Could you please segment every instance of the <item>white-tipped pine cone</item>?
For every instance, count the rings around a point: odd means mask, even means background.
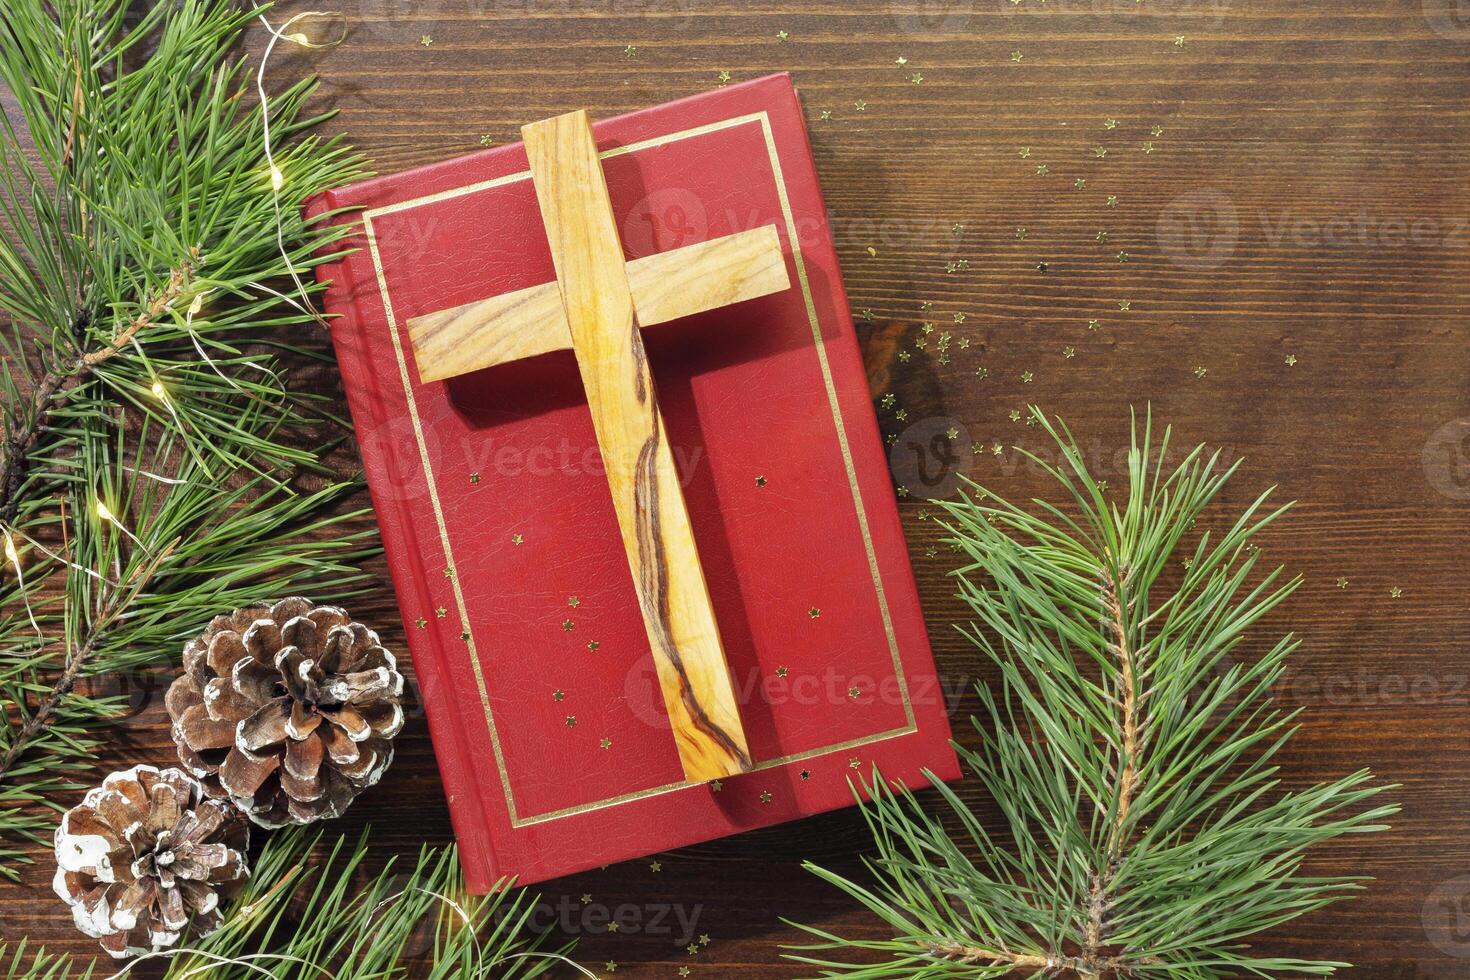
[[[315,605],[305,598],[287,598],[271,606],[248,607],[218,618],[184,649],[184,673],[172,683],[166,698],[174,740],[184,767],[200,779],[210,796],[228,796],[258,824],[271,827],[339,816],[359,793],[377,782],[393,758],[392,738],[401,730],[403,680],[392,654],[382,647],[376,634],[336,607]]]
[[[199,781],[176,768],[161,770],[141,764],[128,771],[113,773],[63,817],[53,839],[58,867],[52,884],[57,894],[72,907],[76,926],[86,935],[100,939],[102,947],[114,957],[131,956],[174,945],[186,931],[203,936],[221,924],[220,904],[237,893],[249,877],[245,854],[249,825],[237,809],[226,802],[207,799]]]

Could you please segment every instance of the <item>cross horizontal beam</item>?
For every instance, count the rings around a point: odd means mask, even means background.
[[[775,224],[768,225],[626,262],[626,274],[639,324],[645,327],[785,290],[791,285]],[[573,348],[572,336],[556,281],[551,282],[409,319],[407,324],[421,381],[437,381],[538,354]]]

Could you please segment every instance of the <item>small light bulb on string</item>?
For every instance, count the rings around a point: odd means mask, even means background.
[[[35,616],[29,600],[28,590],[25,583],[23,569],[20,558],[9,529],[0,529],[4,537],[4,551],[5,557],[13,567],[17,578],[18,591],[25,607],[28,618],[42,645],[45,645],[46,638]]]
[[[284,175],[278,166],[272,165],[270,169],[270,175],[273,192],[279,194],[284,186]]]
[[[110,524],[119,530],[141,550],[147,550],[140,539],[129,530],[112,512],[104,501],[99,497],[96,502],[96,514],[103,521]]]
[[[168,401],[167,391],[161,381],[155,380],[151,386],[152,394],[161,401]]]

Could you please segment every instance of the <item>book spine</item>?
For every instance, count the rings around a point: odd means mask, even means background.
[[[395,471],[395,462],[382,436],[388,400],[381,386],[382,377],[397,378],[397,372],[383,372],[373,356],[369,331],[392,329],[384,315],[365,315],[360,300],[378,289],[373,264],[362,235],[355,233],[346,242],[361,245],[342,257],[317,267],[316,278],[326,285],[322,303],[331,319],[332,337],[363,461],[392,584],[409,642],[418,692],[432,740],[467,887],[473,895],[490,892],[500,878],[492,837],[474,777],[472,743],[455,708],[457,693],[438,629],[413,631],[411,610],[431,608],[432,602],[423,592],[425,551],[414,542],[412,530],[423,525],[422,499],[395,493],[392,489],[409,485]],[[318,217],[338,207],[329,193],[308,204],[307,217]]]

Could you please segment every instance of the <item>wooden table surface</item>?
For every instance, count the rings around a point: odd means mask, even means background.
[[[1248,459],[1226,502],[1237,507],[1271,483],[1300,506],[1263,541],[1269,557],[1305,574],[1306,586],[1257,633],[1259,644],[1291,628],[1304,640],[1280,696],[1305,710],[1303,730],[1282,759],[1292,780],[1325,780],[1366,765],[1397,784],[1404,810],[1392,832],[1326,848],[1313,868],[1376,877],[1361,898],[1291,924],[1260,943],[1279,954],[1354,961],[1365,978],[1470,977],[1470,611],[1470,393],[1470,163],[1465,152],[1470,88],[1470,21],[1452,0],[787,0],[421,0],[342,0],[353,21],[346,45],[326,52],[281,54],[276,78],[316,67],[336,120],[382,173],[517,138],[519,124],[582,106],[603,117],[775,70],[791,70],[802,93],[853,309],[873,311],[864,333],[876,391],[895,391],[913,424],[948,415],[971,441],[1043,448],[1040,434],[1007,416],[1030,401],[1067,419],[1102,475],[1118,478],[1129,408],[1150,405],[1187,442],[1212,442]],[[645,928],[613,934],[578,927],[582,960],[623,977],[790,978],[778,944],[798,938],[780,916],[873,937],[884,929],[798,866],[806,858],[851,870],[866,840],[856,813],[844,812],[685,850],[552,882],[540,889],[553,906],[590,891],[600,906],[634,905]],[[452,839],[425,727],[415,716],[388,779],[353,808],[344,826],[371,822],[385,850]],[[903,509],[934,645],[960,728],[979,702],[968,686],[990,676],[950,624],[962,614],[947,576],[951,557],[913,499]],[[0,886],[0,937],[27,933],[57,949],[90,951],[49,889],[49,856],[17,886]],[[130,724],[98,770],[170,755],[160,697]],[[968,462],[970,475],[1015,497],[1043,487],[1034,468],[985,453]],[[972,342],[945,364],[910,343],[925,318]],[[386,583],[360,617],[375,624],[398,621]],[[681,923],[713,940],[692,956]],[[991,814],[973,779],[964,792]]]

